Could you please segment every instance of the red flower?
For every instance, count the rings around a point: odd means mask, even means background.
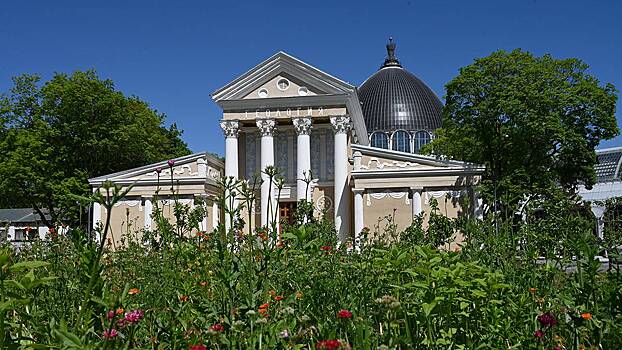
[[[337,313],[337,318],[347,319],[351,318],[353,314],[350,311],[343,309]]]
[[[221,332],[224,331],[224,327],[220,324],[219,323],[212,325],[210,328],[210,330],[217,332]]]
[[[339,349],[341,345],[340,341],[338,340],[320,340],[316,345],[316,349]]]
[[[544,335],[543,331],[538,329],[534,333],[534,337],[538,338],[539,339],[543,337]]]
[[[207,347],[206,346],[201,344],[202,345],[196,345],[190,346],[188,350],[207,350]]]
[[[267,309],[269,306],[269,302],[267,302],[263,304],[258,308],[261,309]]]
[[[284,297],[279,295],[278,295],[274,297],[275,302],[276,301],[280,301],[284,299]]]
[[[546,313],[539,315],[537,319],[540,322],[542,326],[547,327],[551,327],[557,325],[557,321],[555,317],[555,316],[550,313]]]
[[[331,251],[332,249],[332,247],[330,246],[322,246],[320,249],[324,251]]]

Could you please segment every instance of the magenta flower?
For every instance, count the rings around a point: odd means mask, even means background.
[[[162,168],[161,167],[157,167],[155,170],[157,174],[160,174],[162,172]]]
[[[540,315],[539,315],[537,319],[543,327],[551,327],[557,325],[557,321],[555,317],[550,313],[545,313]]]
[[[114,329],[112,328],[108,330],[105,330],[103,333],[103,338],[109,340],[116,338],[118,336],[118,332]]]
[[[125,321],[129,323],[137,323],[143,318],[144,314],[144,312],[140,310],[134,310],[125,314]]]
[[[110,321],[111,320],[114,318],[115,314],[116,313],[112,310],[111,310],[107,312],[107,317]]]
[[[169,167],[173,167],[175,163],[176,162],[172,159],[170,160],[168,160],[167,163]]]
[[[538,329],[534,333],[534,337],[540,339],[544,336],[544,335],[543,331]]]

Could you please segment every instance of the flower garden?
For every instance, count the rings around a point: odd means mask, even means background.
[[[275,229],[261,229],[251,235],[243,234],[243,217],[228,209],[225,214],[236,223],[229,232],[222,226],[214,232],[197,232],[201,206],[191,210],[178,203],[175,207],[176,223],[168,222],[156,208],[153,218],[157,224],[153,231],[126,237],[126,248],[112,250],[104,244],[108,225],[101,225],[101,245],[79,229],[35,243],[17,252],[7,245],[0,251],[1,306],[0,341],[8,349],[453,349],[618,349],[622,347],[622,274],[615,263],[603,270],[601,262],[592,258],[603,250],[619,243],[595,240],[590,221],[570,210],[566,202],[546,206],[547,217],[519,224],[512,222],[493,223],[493,218],[477,221],[464,218],[450,220],[433,211],[425,228],[420,217],[405,232],[397,232],[389,215],[375,227],[364,230],[358,242],[338,244],[332,223],[308,212],[313,206],[299,205],[298,224],[284,227],[279,235]],[[124,195],[124,191],[107,183],[106,192],[91,199],[109,208]],[[461,249],[450,251],[437,248],[456,230],[467,237]],[[240,185],[224,182],[225,194]],[[221,198],[225,208],[230,197]]]

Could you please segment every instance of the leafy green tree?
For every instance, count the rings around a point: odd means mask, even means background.
[[[486,57],[477,59],[470,65],[462,68],[459,75],[446,85],[446,101],[443,113],[443,127],[437,131],[438,138],[427,147],[426,151],[462,160],[487,165],[487,171],[482,182],[484,199],[491,204],[496,192],[502,207],[515,209],[518,203],[535,198],[548,198],[556,191],[571,193],[582,182],[589,187],[595,183],[594,166],[597,160],[594,150],[602,140],[610,139],[619,134],[615,116],[617,91],[611,83],[603,85],[593,76],[588,73],[588,65],[577,59],[556,59],[548,55],[538,57],[518,49],[511,52],[497,51]]]
[[[43,220],[50,227],[64,219],[75,219],[80,213],[73,194],[83,195],[89,192],[88,178],[118,171],[188,154],[189,150],[180,137],[181,132],[174,123],[168,128],[163,126],[165,115],[150,108],[147,103],[134,96],[128,97],[116,90],[112,81],[100,79],[94,71],[78,71],[71,74],[55,74],[51,80],[42,84],[39,75],[24,75],[13,78],[14,85],[8,93],[0,96],[0,207],[31,207],[38,213],[49,212],[52,221]]]

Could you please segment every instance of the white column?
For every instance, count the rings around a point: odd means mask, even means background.
[[[238,142],[239,122],[236,120],[221,120],[220,125],[225,135],[225,176],[228,177],[238,178]],[[227,216],[225,223],[226,228],[228,231],[232,224]],[[234,201],[234,206],[237,206],[237,201]]]
[[[351,189],[354,193],[354,225],[355,243],[358,248],[359,238],[360,233],[364,228],[364,212],[363,197],[364,189]]]
[[[479,196],[478,192],[475,190],[473,190],[473,196],[474,214],[475,218],[481,220],[483,219],[483,201]]]
[[[347,116],[335,116],[330,118],[331,123],[335,132],[334,147],[334,205],[335,225],[339,239],[343,242],[347,239],[350,227],[350,192],[348,188],[348,169],[349,165],[348,158],[348,134],[351,127],[350,118]]]
[[[7,237],[7,241],[12,241],[16,239],[15,234],[15,226],[12,225],[8,227]]]
[[[591,209],[597,221],[597,236],[601,239],[605,238],[604,237],[604,212],[606,211],[606,207],[600,205],[592,204]]]
[[[421,196],[422,190],[421,188],[411,188],[412,198],[412,217],[419,216],[422,212],[422,200]]]
[[[297,200],[311,200],[311,194],[308,192],[307,185],[303,179],[310,177],[311,164],[310,149],[310,137],[312,122],[310,117],[293,118],[293,124],[297,134],[297,186]]]
[[[152,216],[153,207],[151,199],[151,197],[145,197],[144,200],[144,229],[146,230],[150,230],[152,226],[152,221],[151,214]]]
[[[261,190],[261,225],[266,225],[270,226],[273,220],[274,214],[277,209],[275,207],[274,195],[275,189],[273,184],[271,190],[270,189],[269,177],[265,173],[266,167],[270,166],[274,166],[274,142],[273,137],[276,123],[274,119],[265,119],[258,119],[256,123],[260,131],[261,137],[261,175],[262,179]]]
[[[214,199],[212,206],[212,221],[213,229],[215,229],[219,226],[220,211],[218,203],[218,199]]]
[[[93,205],[93,209],[92,228],[95,229],[96,229],[101,221],[101,204],[96,202],[94,202]]]

